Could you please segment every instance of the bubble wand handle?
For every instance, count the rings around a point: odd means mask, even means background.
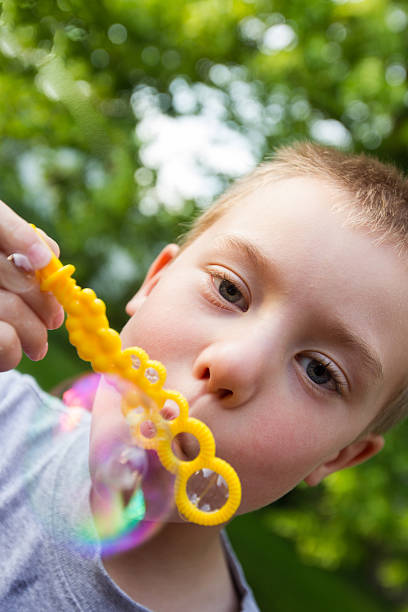
[[[92,289],[79,287],[72,276],[75,271],[74,265],[64,265],[54,254],[48,265],[36,272],[42,290],[52,292],[67,314],[65,325],[68,331],[70,341],[75,347],[81,359],[90,362],[94,372],[116,376],[135,385],[142,393],[128,390],[122,403],[122,412],[129,425],[133,440],[143,448],[156,450],[163,466],[176,475],[175,486],[175,502],[180,513],[189,521],[206,526],[216,525],[228,521],[239,507],[241,496],[241,486],[237,474],[227,462],[215,456],[215,442],[211,431],[205,424],[188,415],[188,402],[180,392],[163,388],[166,376],[166,369],[162,363],[151,359],[143,349],[136,347],[123,349],[119,333],[109,327],[105,305]],[[200,470],[216,472],[224,480],[228,488],[228,497],[223,506],[213,511],[202,510],[188,497],[187,484],[190,477]],[[181,460],[173,453],[172,442],[175,436],[184,432],[192,434],[199,441],[199,454],[190,461]],[[161,413],[167,400],[177,403],[179,414],[172,420],[166,420]],[[144,434],[146,422],[154,430],[155,434],[147,438]]]

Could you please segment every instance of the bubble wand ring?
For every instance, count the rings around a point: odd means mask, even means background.
[[[138,445],[146,449],[155,449],[163,466],[176,475],[175,490],[175,503],[180,513],[189,521],[206,526],[216,525],[228,521],[239,507],[241,496],[241,486],[237,474],[227,462],[215,456],[215,442],[211,431],[203,422],[188,416],[188,402],[180,392],[163,388],[167,371],[161,362],[150,359],[147,353],[139,347],[123,348],[119,334],[109,326],[104,302],[98,298],[92,289],[79,287],[72,276],[76,269],[70,264],[64,266],[53,253],[50,263],[36,273],[42,291],[51,291],[67,313],[66,323],[70,342],[74,345],[80,358],[91,363],[93,370],[98,373],[112,375],[136,385],[123,393],[122,406],[123,415],[129,425],[132,438]],[[228,500],[219,508],[213,511],[205,511],[198,508],[190,499],[187,492],[188,479],[200,470],[209,470],[224,480],[228,488]],[[176,435],[184,432],[192,434],[199,442],[198,456],[190,461],[181,460],[173,453],[172,443]],[[160,413],[168,399],[177,405],[179,413],[173,420],[166,420]]]

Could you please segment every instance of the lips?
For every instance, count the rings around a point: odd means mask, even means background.
[[[173,451],[177,458],[183,461],[190,461],[196,458],[199,453],[200,449],[199,443],[197,439],[191,434],[185,432],[177,435],[173,440],[172,445]]]
[[[198,441],[194,435],[186,432],[183,432],[178,434],[173,438],[172,445],[173,452],[178,459],[184,461],[190,461],[196,458],[200,451],[200,446]],[[164,405],[160,413],[164,419],[170,421],[178,417],[179,411],[177,404],[171,400],[167,400]],[[188,401],[189,407],[189,416],[193,416],[195,411],[197,402],[205,395],[205,391],[202,390],[194,395],[191,395]],[[186,393],[185,398],[189,397]]]

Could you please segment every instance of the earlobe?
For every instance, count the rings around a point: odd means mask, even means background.
[[[360,464],[377,454],[384,447],[384,438],[379,435],[369,434],[364,438],[353,442],[328,459],[327,461],[313,470],[304,480],[310,486],[315,486],[321,482],[328,475],[337,471]]]
[[[162,272],[167,265],[175,259],[179,252],[180,248],[178,245],[172,243],[167,245],[163,249],[155,259],[151,265],[146,275],[144,282],[136,293],[126,306],[126,311],[129,316],[132,316],[138,309],[152,290],[159,280]]]

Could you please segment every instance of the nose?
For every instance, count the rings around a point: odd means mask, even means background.
[[[193,375],[197,378],[206,382],[206,391],[215,395],[228,407],[236,407],[250,400],[260,388],[265,371],[265,357],[266,347],[262,340],[254,345],[255,339],[247,337],[235,341],[224,341],[216,342],[208,346],[200,353],[193,366]]]

